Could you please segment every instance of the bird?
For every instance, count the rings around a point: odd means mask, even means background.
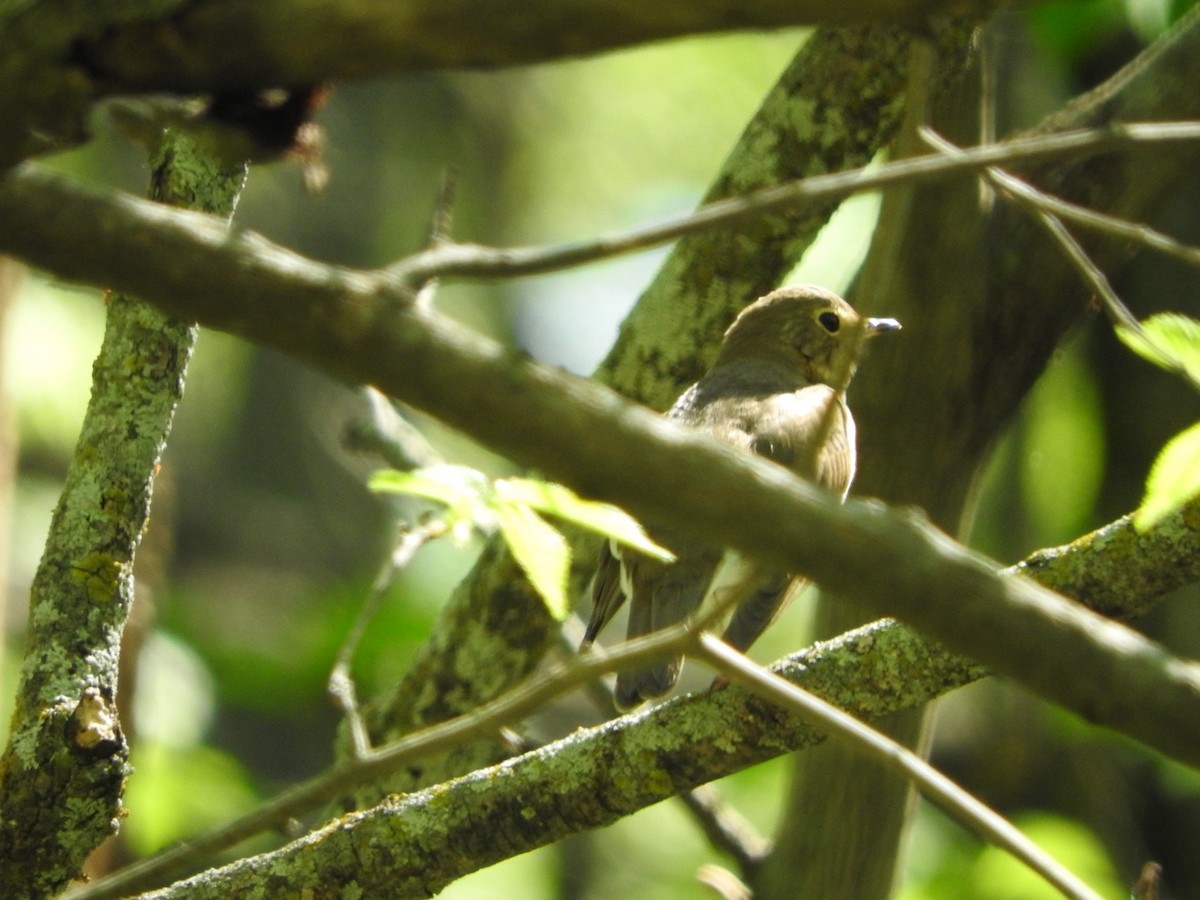
[[[864,318],[836,293],[813,284],[778,288],[745,307],[726,331],[713,366],[675,402],[666,417],[741,450],[773,461],[845,499],[856,469],[856,429],[844,392],[856,368],[861,341],[902,327],[894,318]],[[804,580],[752,560],[734,551],[710,545],[673,528],[647,528],[653,538],[674,552],[673,564],[654,559],[611,541],[602,546],[591,586],[593,608],[580,649],[586,653],[607,623],[628,599],[630,606],[627,635],[631,639],[677,624],[696,612],[709,596],[735,590],[746,597],[735,608],[723,633],[724,641],[744,653],[788,602],[806,585]],[[678,655],[618,674],[614,701],[624,712],[669,692],[679,678],[683,657]]]

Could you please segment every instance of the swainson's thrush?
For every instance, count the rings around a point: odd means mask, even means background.
[[[742,450],[766,457],[844,498],[854,476],[856,461],[855,426],[843,392],[854,371],[862,339],[901,327],[894,319],[865,319],[838,295],[813,285],[779,288],[745,308],[726,332],[714,366],[679,398],[667,415]],[[628,633],[630,639],[676,624],[698,610],[709,592],[736,583],[747,597],[733,613],[722,639],[740,650],[746,650],[804,583],[788,573],[778,572],[669,529],[653,528],[650,534],[675,552],[678,561],[668,565],[611,543],[603,548],[592,587],[594,606],[583,644],[587,648],[627,598],[630,602]],[[617,707],[626,710],[669,691],[678,679],[683,658],[675,657],[617,675]]]

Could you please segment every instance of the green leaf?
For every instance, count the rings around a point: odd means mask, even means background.
[[[1116,331],[1117,337],[1131,349],[1152,363],[1170,371],[1183,371],[1193,382],[1200,382],[1200,321],[1176,313],[1165,313],[1152,316],[1141,323],[1143,335],[1126,326],[1118,325]]]
[[[568,614],[567,584],[571,555],[569,546],[563,535],[525,504],[499,501],[492,504],[501,533],[514,556],[556,620],[563,621]]]
[[[379,492],[403,494],[427,499],[447,506],[447,522],[458,534],[460,525],[472,525],[489,531],[494,525],[490,501],[491,490],[486,476],[477,470],[461,465],[439,464],[410,471],[381,470],[373,474],[368,484],[370,489]]]
[[[371,490],[415,496],[443,504],[447,509],[446,519],[458,534],[461,525],[474,526],[488,530],[497,526],[511,551],[554,617],[562,621],[568,613],[567,584],[572,552],[564,536],[538,515],[539,511],[576,524],[622,542],[650,556],[670,562],[675,558],[669,551],[654,543],[634,519],[612,505],[582,499],[564,486],[529,478],[509,478],[490,483],[484,474],[465,466],[441,464],[412,471],[383,470],[374,474],[369,483]]]
[[[522,504],[616,540],[647,555],[665,562],[673,562],[675,558],[671,551],[654,542],[634,518],[617,507],[610,504],[583,499],[563,485],[534,479],[516,477],[499,480],[495,483],[496,495],[505,502]]]
[[[1186,502],[1200,495],[1200,423],[1197,423],[1174,437],[1166,444],[1151,468],[1147,481],[1145,497],[1134,518],[1135,527],[1139,530],[1148,530],[1164,517]]]

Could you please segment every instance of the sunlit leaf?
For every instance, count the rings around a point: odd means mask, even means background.
[[[532,479],[515,477],[496,481],[497,496],[508,502],[522,504],[614,539],[647,555],[668,562],[673,562],[675,557],[670,551],[651,540],[638,521],[614,505],[581,498],[568,488],[559,484]]]
[[[514,557],[544,601],[551,615],[560,622],[570,613],[567,598],[567,584],[571,555],[569,546],[564,536],[542,518],[527,505],[520,503],[496,502],[493,508],[501,533]]]
[[[439,464],[410,471],[381,470],[373,474],[369,482],[370,489],[380,492],[404,494],[437,502],[447,507],[447,520],[458,540],[473,526],[488,530],[493,526],[492,513],[489,504],[490,486],[485,474],[466,466],[447,464]]]
[[[1173,437],[1165,446],[1154,463],[1147,480],[1146,493],[1141,506],[1135,515],[1134,524],[1140,530],[1147,530],[1172,511],[1200,494],[1200,422]]]
[[[1152,316],[1141,323],[1144,335],[1124,326],[1116,326],[1117,337],[1131,349],[1152,363],[1169,370],[1183,370],[1193,381],[1200,382],[1200,321],[1176,313],[1165,313]]]

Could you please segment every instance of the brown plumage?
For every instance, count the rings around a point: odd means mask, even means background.
[[[766,457],[844,498],[855,472],[855,425],[842,393],[853,372],[861,339],[901,327],[892,319],[863,319],[845,300],[820,287],[801,286],[778,289],[745,308],[726,332],[716,362],[707,374],[681,395],[667,415],[742,450]],[[592,589],[594,606],[583,643],[586,649],[627,598],[630,602],[629,639],[679,623],[697,610],[710,591],[735,583],[751,591],[732,616],[722,638],[733,646],[745,651],[805,582],[669,529],[654,528],[651,536],[674,551],[678,561],[669,565],[613,545],[603,547]],[[668,692],[678,679],[682,658],[675,657],[617,675],[617,707],[627,709]]]

